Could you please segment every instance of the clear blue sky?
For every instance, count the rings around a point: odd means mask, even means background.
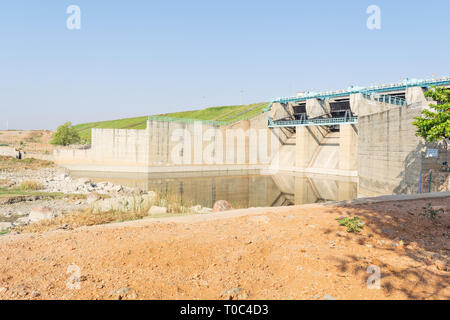
[[[233,1],[164,1],[42,0],[38,1],[8,0],[0,3],[0,129],[5,129],[8,120],[10,129],[54,129],[63,122],[79,123],[194,109],[212,106],[259,102],[305,90],[315,91],[346,88],[350,85],[366,86],[375,83],[395,82],[401,79],[450,75],[450,18],[450,0],[410,1],[405,0],[287,1]],[[67,8],[71,3],[81,7],[81,30],[66,29]],[[368,30],[366,8],[373,3],[381,8],[381,30]]]

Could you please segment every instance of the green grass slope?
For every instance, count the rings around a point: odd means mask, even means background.
[[[184,119],[216,121],[225,124],[230,124],[242,120],[246,120],[254,117],[261,113],[267,105],[267,102],[245,105],[210,107],[205,109],[199,110],[181,112],[162,114],[153,117],[164,117]],[[147,116],[143,116],[141,117],[129,118],[123,119],[97,122],[74,125],[74,127],[79,133],[82,139],[86,141],[91,141],[91,129],[94,128],[130,129],[146,129],[146,124]]]

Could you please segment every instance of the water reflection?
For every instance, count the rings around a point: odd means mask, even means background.
[[[132,187],[138,187],[144,190],[153,190],[172,199],[176,199],[187,205],[199,204],[206,207],[212,207],[215,201],[223,199],[229,201],[236,208],[284,206],[313,203],[334,200],[345,200],[357,198],[357,184],[354,178],[318,175],[290,174],[264,175],[254,172],[237,172],[224,174],[219,172],[199,173],[146,174],[72,172],[72,177],[88,177],[96,182],[107,181]]]

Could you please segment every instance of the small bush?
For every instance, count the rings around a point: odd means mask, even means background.
[[[40,190],[44,188],[43,185],[35,181],[24,181],[20,184],[19,188],[24,191],[35,191]]]
[[[439,213],[444,213],[444,210],[441,208],[437,210],[433,209],[431,203],[428,203],[427,206],[422,208],[424,210],[418,215],[423,216],[433,221],[434,221],[439,218],[438,212]]]
[[[364,226],[364,222],[361,218],[357,217],[350,218],[348,217],[341,217],[336,219],[339,223],[342,227],[343,226],[347,227],[347,232],[350,232],[359,233]]]

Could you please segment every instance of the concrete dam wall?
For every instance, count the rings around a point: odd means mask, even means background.
[[[407,86],[401,89],[395,88],[389,91],[382,86],[379,93],[339,93],[335,96],[324,94],[322,98],[302,98],[273,102],[270,109],[250,120],[241,121],[227,126],[218,126],[198,121],[188,121],[180,119],[172,121],[148,120],[146,130],[104,129],[92,129],[92,147],[87,150],[59,150],[54,153],[55,162],[72,170],[87,171],[156,173],[163,172],[245,171],[252,170],[272,173],[292,172],[350,177],[358,177],[358,196],[371,196],[389,194],[416,193],[421,190],[424,170],[438,170],[440,164],[448,159],[448,151],[441,144],[435,145],[426,144],[417,136],[413,121],[432,102],[424,96],[425,87],[417,86]],[[325,185],[320,186],[320,193],[314,189],[320,182],[301,187],[311,191],[311,197],[340,199],[339,192],[348,194],[352,192],[345,184],[329,188]],[[440,154],[432,160],[426,157],[426,149],[437,148]]]
[[[83,171],[138,172],[146,173],[151,172],[219,171],[260,169],[269,165],[277,154],[280,146],[287,138],[281,129],[272,130],[267,127],[267,114],[262,114],[252,119],[243,121],[227,126],[216,126],[200,122],[185,122],[148,120],[146,130],[110,129],[92,129],[92,148],[85,150],[57,150],[54,154],[55,162],[72,170]]]

